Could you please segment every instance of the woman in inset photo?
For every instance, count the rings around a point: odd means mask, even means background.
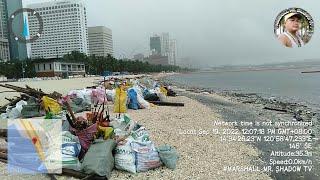
[[[277,37],[280,42],[280,43],[286,47],[292,48],[301,47],[303,46],[310,41],[313,31],[313,21],[310,15],[306,12],[305,11],[301,11],[301,9],[294,9],[292,8],[281,12],[276,21],[276,27],[275,32]]]

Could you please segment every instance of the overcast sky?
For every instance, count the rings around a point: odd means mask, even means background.
[[[320,36],[319,31],[320,13],[319,9],[320,5],[320,1],[316,0],[306,0],[295,1],[289,0],[183,0],[85,0],[88,8],[88,26],[102,25],[112,29],[113,33],[114,49],[116,57],[123,55],[130,57],[134,54],[139,53],[147,53],[149,50],[149,36],[155,33],[170,32],[170,37],[177,40],[179,58],[188,57],[197,63],[211,66],[229,64],[258,64],[276,62],[296,61],[298,60],[319,58]],[[297,49],[289,49],[282,46],[277,40],[273,32],[273,24],[276,17],[282,10],[291,7],[299,7],[309,12],[312,16],[315,22],[315,32],[312,39],[305,47]],[[49,1],[47,0],[22,0],[26,3]]]

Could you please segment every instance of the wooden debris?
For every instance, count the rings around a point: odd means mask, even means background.
[[[7,129],[0,129],[0,137],[7,137]]]
[[[2,87],[14,90],[18,92],[26,94],[33,97],[38,98],[40,99],[41,97],[46,96],[50,97],[54,99],[60,98],[63,95],[57,92],[54,92],[50,94],[44,93],[41,89],[37,89],[39,90],[30,87],[26,85],[26,88],[21,87],[12,85],[10,84],[0,84],[0,87]]]
[[[5,104],[5,105],[0,107],[0,113],[5,113],[8,106],[13,106],[20,101],[23,100],[23,97],[19,97],[15,99],[10,99],[6,98],[6,100],[11,101],[9,103]]]
[[[150,103],[161,106],[184,106],[184,103],[178,103],[168,102],[154,101],[147,101]]]
[[[264,109],[269,110],[277,111],[282,112],[289,112],[285,109],[281,109],[269,107],[264,107]]]
[[[300,73],[320,73],[320,71],[318,70],[316,71],[304,71]]]

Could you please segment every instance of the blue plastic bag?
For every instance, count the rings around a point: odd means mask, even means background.
[[[137,98],[137,94],[134,89],[129,89],[131,90],[128,90],[129,103],[128,107],[129,109],[133,109],[135,110],[139,109],[138,101]]]

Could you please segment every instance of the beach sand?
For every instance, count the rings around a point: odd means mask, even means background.
[[[195,100],[182,96],[176,97],[168,97],[167,101],[186,103],[184,107],[171,107],[157,106],[150,109],[135,110],[129,110],[128,115],[134,120],[145,127],[149,131],[151,140],[155,143],[156,146],[167,144],[176,148],[180,157],[175,170],[171,170],[163,166],[154,170],[142,173],[132,174],[117,170],[113,170],[111,179],[205,179],[270,179],[267,175],[261,172],[232,172],[224,171],[223,168],[229,166],[253,166],[257,160],[259,155],[258,151],[253,147],[241,142],[220,142],[220,135],[211,134],[212,128],[217,128],[221,131],[223,127],[217,127],[213,126],[213,121],[223,121],[218,113],[214,113],[211,109]],[[44,91],[49,93],[55,91],[65,93],[73,89],[82,88],[93,85],[92,81],[98,78],[89,78],[85,79],[74,79],[54,81],[31,82],[26,84],[35,88],[40,88]],[[48,179],[48,177],[41,175],[35,176],[18,176],[24,179]],[[2,173],[5,173],[5,164],[0,163],[0,178]],[[207,135],[198,135],[205,130],[211,133]],[[0,95],[1,100],[8,92]],[[16,179],[17,177],[11,176],[6,179]],[[196,132],[196,134],[184,134],[187,132]]]
[[[97,85],[93,83],[96,82],[100,79],[97,77],[91,77],[87,78],[80,78],[72,79],[52,80],[33,81],[25,82],[16,82],[0,83],[1,84],[9,84],[17,86],[24,87],[25,89],[25,85],[27,85],[33,88],[40,89],[44,92],[47,93],[51,93],[54,91],[56,91],[62,94],[65,94],[74,89],[82,89],[88,87],[86,86],[90,86]],[[10,98],[14,97],[15,96],[19,96],[19,93],[13,93],[9,92],[11,93],[0,93],[0,106],[5,104],[9,102],[5,99],[5,97]],[[0,87],[0,92],[5,91],[11,91],[11,89]]]

